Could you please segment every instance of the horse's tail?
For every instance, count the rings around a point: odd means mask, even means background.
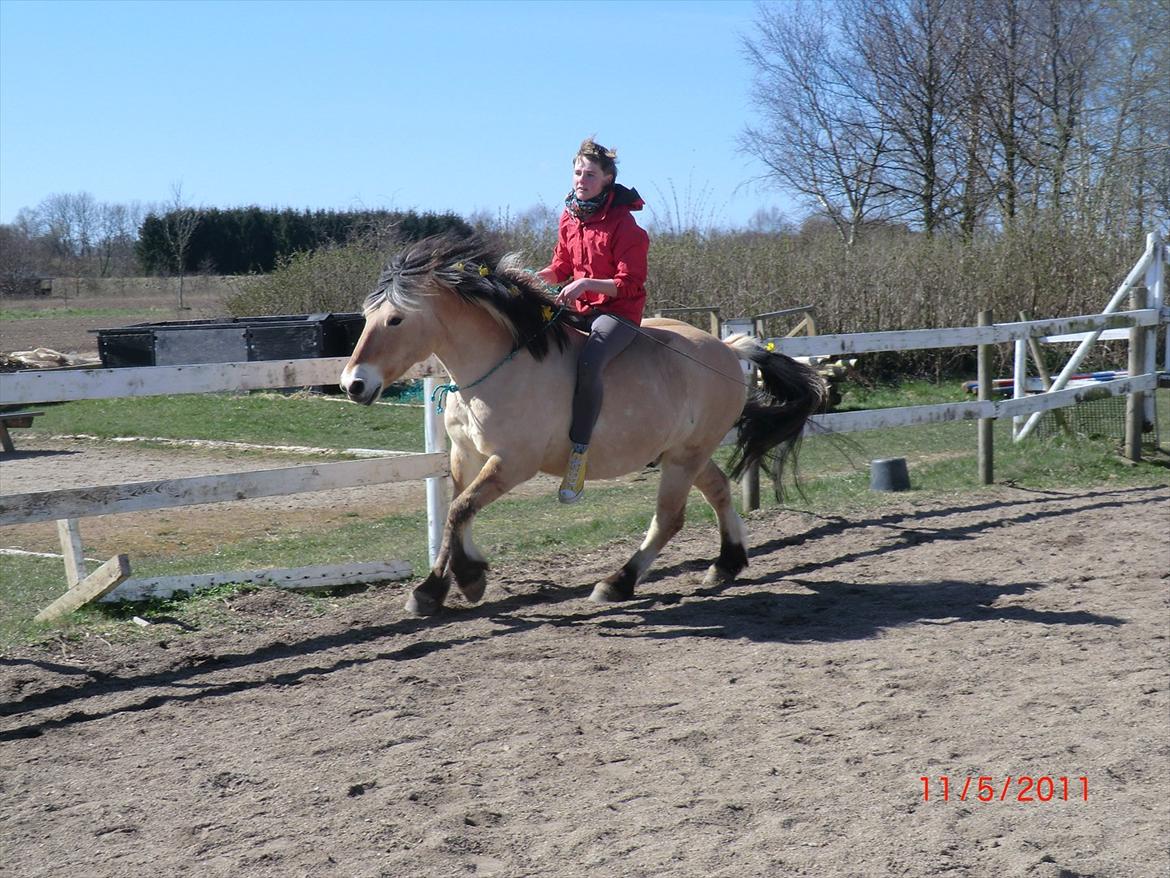
[[[781,494],[781,478],[785,465],[791,461],[794,471],[803,429],[809,417],[823,408],[828,398],[827,385],[816,371],[784,354],[769,350],[759,341],[747,335],[737,335],[725,342],[739,358],[750,362],[758,368],[764,388],[751,388],[740,419],[736,422],[737,440],[729,463],[731,477],[738,478],[751,466],[766,460],[772,473],[777,497]]]

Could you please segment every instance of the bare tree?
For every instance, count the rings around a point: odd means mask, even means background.
[[[1034,102],[1028,100],[1022,85],[1033,78],[1035,59],[1028,21],[1036,0],[983,0],[978,4],[982,22],[977,47],[971,59],[979,71],[981,83],[977,96],[981,116],[990,131],[990,143],[985,155],[985,171],[1003,224],[1009,227],[1013,224],[1031,177],[1035,150],[1028,133],[1036,129],[1038,111]]]
[[[753,96],[764,122],[744,130],[739,142],[742,150],[758,159],[768,170],[767,176],[784,189],[799,194],[822,215],[831,221],[846,245],[852,245],[864,224],[883,215],[885,184],[881,168],[889,149],[888,133],[882,120],[868,113],[866,104],[835,45],[832,8],[820,3],[797,3],[759,8],[757,37],[744,40],[745,53],[755,72]]]
[[[18,222],[26,228],[31,236],[42,239],[55,258],[57,270],[73,274],[83,274],[86,259],[90,256],[98,234],[99,205],[89,192],[75,193],[60,193],[47,196],[34,208],[22,210]]]
[[[19,224],[15,223],[11,225],[0,225],[0,295],[24,295],[37,292],[39,287],[42,259],[35,240],[29,236]]]
[[[747,229],[751,232],[763,234],[777,234],[791,232],[794,228],[790,220],[780,208],[774,206],[766,208],[762,207],[754,212],[747,222]]]
[[[1170,58],[1163,36],[1170,30],[1170,0],[1152,3],[1135,0],[1110,0],[1101,11],[1100,30],[1112,36],[1103,47],[1091,81],[1083,123],[1077,137],[1083,171],[1076,191],[1078,208],[1088,223],[1108,229],[1117,228],[1139,231],[1170,220],[1170,207],[1165,186],[1170,173]]]
[[[140,202],[132,202],[128,204],[112,203],[101,203],[98,207],[98,226],[99,234],[94,251],[99,276],[106,277],[116,274],[126,274],[134,269],[134,244],[146,210]]]
[[[963,152],[961,132],[968,104],[963,89],[971,43],[961,0],[841,0],[843,36],[857,53],[856,75],[874,116],[889,132],[882,174],[906,208],[904,215],[913,216],[928,234],[945,225],[955,211],[956,195],[964,170],[954,157]]]
[[[1037,106],[1036,125],[1029,138],[1035,146],[1033,161],[1041,175],[1033,192],[1033,207],[1038,210],[1043,202],[1059,216],[1069,185],[1068,177],[1076,138],[1086,107],[1086,99],[1100,42],[1100,34],[1096,12],[1098,5],[1087,0],[1037,0],[1031,17],[1032,41],[1038,60],[1032,77],[1021,80],[1020,86]]]
[[[746,44],[755,72],[755,101],[763,120],[743,134],[741,145],[767,167],[767,176],[787,191],[806,196],[849,240],[865,216],[907,220],[926,232],[956,227],[968,237],[978,228],[1050,222],[1095,230],[1136,229],[1170,214],[1170,57],[1164,36],[1170,29],[1170,0],[840,0],[826,4],[809,2],[760,6],[757,35]]]
[[[179,309],[184,309],[184,283],[186,271],[186,261],[191,239],[200,220],[201,211],[187,203],[183,195],[181,183],[174,183],[171,188],[171,200],[167,206],[167,213],[164,218],[163,229],[169,249],[175,260],[179,279],[177,305]]]

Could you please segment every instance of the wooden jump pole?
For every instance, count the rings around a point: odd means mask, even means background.
[[[994,418],[980,418],[978,422],[978,444],[979,476],[981,484],[990,485],[994,482],[993,439]],[[977,367],[978,397],[980,401],[993,401],[993,380],[991,363],[995,346],[988,344],[979,344],[977,348]],[[992,325],[992,310],[979,311],[977,323],[980,327]]]
[[[1102,311],[1103,315],[1116,313],[1127,294],[1144,275],[1151,263],[1158,255],[1158,249],[1155,245],[1157,239],[1155,235],[1150,235],[1143,255],[1130,271]],[[1063,390],[1092,347],[1101,336],[1101,330],[1095,330],[1083,339],[1063,369],[1054,380],[1052,387],[1053,391]],[[1016,438],[1021,441],[1027,437],[1038,423],[1041,413],[1031,415],[1021,428]]]

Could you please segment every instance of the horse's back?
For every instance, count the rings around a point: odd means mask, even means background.
[[[705,331],[679,321],[656,318],[643,322],[639,338],[607,367],[605,378],[605,400],[594,438],[611,453],[626,445],[639,446],[635,456],[652,460],[672,449],[712,452],[742,411],[745,398],[745,382],[736,353]]]
[[[711,380],[717,394],[726,395],[728,380],[743,386],[743,379],[738,356],[723,342],[706,331],[684,322],[668,318],[648,318],[642,325],[643,334],[650,341],[656,343],[653,348],[646,348],[648,356],[660,358],[671,368],[676,370],[689,362],[697,364],[700,370],[693,377],[704,381]]]

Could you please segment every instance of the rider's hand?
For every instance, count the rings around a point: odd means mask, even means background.
[[[571,304],[584,293],[588,291],[588,279],[584,278],[579,278],[565,285],[558,294],[556,298],[557,305],[567,306]]]

